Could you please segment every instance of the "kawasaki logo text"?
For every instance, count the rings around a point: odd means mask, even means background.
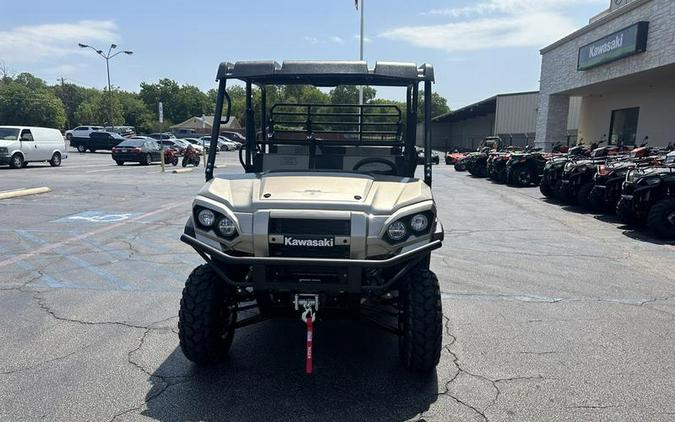
[[[310,247],[334,247],[334,239],[330,238],[316,239],[298,239],[291,237],[284,237],[284,245],[287,246]]]

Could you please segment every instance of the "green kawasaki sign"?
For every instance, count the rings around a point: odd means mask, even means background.
[[[646,51],[649,25],[649,22],[642,21],[594,42],[580,48],[578,62],[578,70],[585,70]]]

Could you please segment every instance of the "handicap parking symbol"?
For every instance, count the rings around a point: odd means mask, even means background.
[[[139,213],[125,213],[115,212],[93,211],[86,211],[80,213],[62,218],[55,221],[56,222],[75,222],[82,221],[90,223],[115,223],[124,221]]]

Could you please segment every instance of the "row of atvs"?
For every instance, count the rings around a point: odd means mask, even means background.
[[[615,213],[623,223],[633,226],[647,225],[656,235],[666,238],[675,238],[675,152],[672,145],[665,149],[652,148],[645,145],[635,148],[622,148],[614,146],[578,146],[571,148],[557,147],[552,154],[532,149],[517,150],[512,147],[501,149],[498,141],[493,141],[488,138],[477,152],[467,154],[449,153],[446,157],[446,164],[454,164],[456,171],[467,171],[476,177],[486,177],[498,182],[520,187],[539,185],[543,195],[599,213]]]

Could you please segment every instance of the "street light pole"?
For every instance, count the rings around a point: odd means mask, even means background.
[[[110,68],[109,64],[110,60],[118,55],[123,53],[127,55],[132,55],[134,51],[127,50],[119,51],[113,54],[111,54],[113,50],[117,48],[116,44],[111,44],[109,50],[107,54],[103,54],[102,50],[93,47],[82,43],[78,43],[79,48],[89,48],[96,52],[97,54],[105,59],[106,63],[107,78],[108,88],[109,116],[108,117],[109,123],[112,130],[113,124],[112,97],[111,83],[110,72]]]

